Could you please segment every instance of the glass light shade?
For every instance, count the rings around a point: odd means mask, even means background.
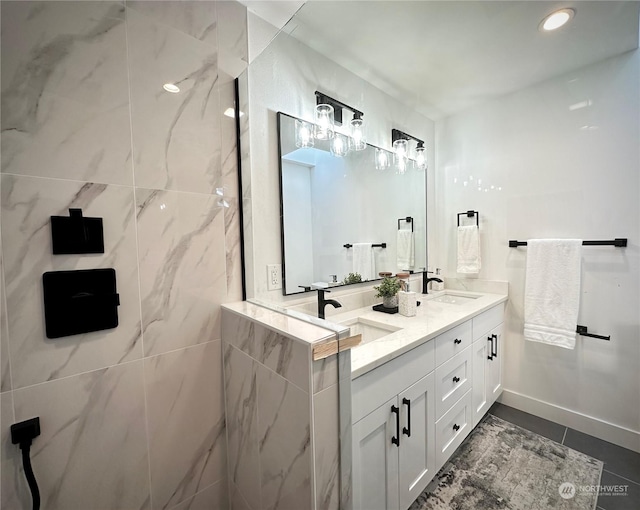
[[[390,159],[389,154],[385,149],[375,148],[375,168],[378,170],[384,170],[390,167]]]
[[[415,168],[418,170],[426,170],[427,166],[426,155],[426,151],[424,147],[417,147],[416,150]]]
[[[394,165],[398,173],[403,174],[406,170],[408,158],[408,141],[405,139],[400,139],[393,142],[394,158]]]
[[[324,140],[333,138],[334,134],[334,110],[332,106],[328,104],[320,104],[316,106],[315,121],[316,121],[315,130],[315,138]]]
[[[351,122],[351,136],[350,140],[351,148],[356,151],[361,151],[366,149],[366,141],[364,133],[363,124],[363,120],[360,118],[354,118]]]
[[[313,124],[300,120],[295,120],[295,143],[296,147],[301,148],[309,148],[314,147]]]
[[[340,157],[345,157],[349,150],[349,141],[347,136],[340,133],[334,133],[333,139],[330,144],[330,151],[333,156]]]

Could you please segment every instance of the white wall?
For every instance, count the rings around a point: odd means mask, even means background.
[[[285,34],[280,34],[248,68],[248,118],[249,154],[244,154],[243,167],[245,216],[245,239],[247,252],[247,296],[279,301],[284,299],[281,291],[267,291],[266,265],[281,262],[276,112],[281,111],[311,121],[315,105],[315,91],[320,90],[364,112],[367,123],[367,138],[371,144],[391,149],[391,128],[398,128],[424,140],[428,155],[429,168],[434,169],[434,123],[393,99],[355,75]],[[428,170],[427,179],[428,194],[427,199],[428,210],[433,211],[433,172]],[[247,168],[250,168],[250,183],[247,177]]]
[[[444,267],[446,276],[455,277],[455,214],[472,208],[480,211],[483,266],[479,278],[509,281],[510,296],[506,324],[505,401],[634,449],[640,449],[640,328],[639,323],[640,161],[638,145],[640,138],[640,52],[635,51],[542,83],[446,119],[437,123],[437,252],[431,251],[430,265]],[[524,275],[526,248],[509,249],[507,240],[550,237],[593,239],[629,238],[628,248],[590,247],[583,248],[582,292],[579,323],[588,326],[590,332],[611,335],[611,342],[580,336],[573,351],[525,341],[522,335]]]

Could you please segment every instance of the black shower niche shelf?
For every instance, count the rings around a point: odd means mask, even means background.
[[[117,308],[120,303],[116,287],[116,274],[114,268],[101,269],[48,272],[43,274],[44,305],[46,334],[48,338],[57,338],[114,328],[118,326],[118,315]]]
[[[81,209],[69,209],[69,216],[51,216],[52,250],[54,254],[99,254],[104,253],[103,223],[102,218],[84,217]]]

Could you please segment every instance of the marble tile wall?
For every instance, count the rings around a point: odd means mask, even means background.
[[[282,510],[286,509],[309,510],[315,508],[314,495],[311,406],[312,402],[310,345],[293,339],[268,328],[264,325],[223,308],[222,315],[222,334],[224,350],[225,392],[228,442],[228,473],[231,489],[231,508],[246,510]]]
[[[233,490],[229,498],[220,304],[242,299],[235,129],[234,119],[223,114],[234,103],[233,79],[247,61],[246,8],[234,3],[207,1],[3,1],[0,6],[1,25],[0,324],[0,410],[1,510],[28,508],[30,500],[17,448],[10,443],[9,426],[16,421],[40,415],[42,433],[32,448],[33,464],[46,510],[127,509],[225,510],[235,503]],[[45,271],[115,267],[120,304],[118,328],[52,340],[45,337],[40,277]],[[105,254],[96,255],[51,255],[49,216],[68,214],[68,208],[82,208],[84,215],[104,218]],[[296,367],[285,362],[290,353],[275,339],[263,354],[264,363],[295,379]],[[303,389],[289,383],[273,388],[293,407]],[[274,501],[298,488],[280,484],[275,473],[269,487]],[[175,95],[162,90],[165,83],[174,83],[182,89]],[[270,417],[276,429],[278,416]]]

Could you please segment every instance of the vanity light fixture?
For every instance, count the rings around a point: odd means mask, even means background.
[[[418,142],[415,152],[416,152],[415,167],[418,170],[426,170],[427,166],[426,155],[426,151],[424,146],[424,142]]]
[[[402,174],[406,171],[409,159],[409,141],[412,140],[418,143],[415,150],[415,168],[421,170],[426,170],[426,154],[425,152],[424,141],[413,136],[396,129],[392,129],[392,139],[394,155],[394,164],[396,167],[398,173]]]
[[[364,130],[363,112],[356,109],[319,91],[316,91],[316,127],[315,136],[319,139],[327,139],[332,137],[335,132],[334,125],[342,126],[343,122],[343,109],[347,109],[353,113],[353,118],[350,123],[350,136],[349,145],[351,149],[358,151],[366,150],[366,140]],[[328,111],[331,111],[330,120],[326,120],[329,116]],[[330,130],[330,136],[324,135]]]
[[[538,27],[540,31],[550,31],[558,29],[564,25],[573,18],[575,14],[575,10],[571,8],[564,8],[553,12],[547,16],[543,19]]]
[[[334,108],[330,104],[322,103],[316,106],[315,115],[315,129],[314,134],[315,138],[322,140],[332,139],[334,135]]]
[[[162,86],[164,90],[171,93],[176,94],[180,92],[180,88],[176,85],[172,83],[166,83]]]

